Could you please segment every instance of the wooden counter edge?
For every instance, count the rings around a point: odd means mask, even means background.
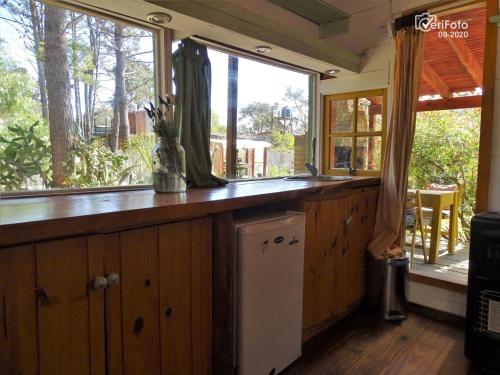
[[[222,212],[232,211],[256,206],[319,196],[332,192],[379,185],[380,178],[367,178],[332,183],[327,185],[307,187],[292,191],[265,193],[257,195],[242,196],[231,198],[173,205],[159,205],[145,208],[92,214],[88,215],[51,218],[45,220],[29,221],[10,224],[5,224],[0,227],[0,248],[52,239],[94,234],[107,233],[159,224],[192,219]],[[129,192],[120,192],[121,195]],[[51,197],[52,200],[58,197]]]

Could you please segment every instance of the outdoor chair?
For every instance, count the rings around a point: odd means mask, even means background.
[[[418,189],[415,193],[411,192],[407,193],[405,213],[405,231],[410,230],[412,234],[410,258],[410,266],[412,266],[413,262],[416,240],[417,231],[420,230],[422,245],[422,249],[424,257],[424,263],[427,263],[426,240],[426,223],[424,220],[420,191]]]

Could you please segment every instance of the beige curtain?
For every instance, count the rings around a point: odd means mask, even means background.
[[[395,38],[395,58],[393,90],[393,104],[392,113],[383,165],[381,189],[378,204],[374,236],[368,247],[369,251],[377,258],[383,258],[386,252],[392,245],[400,242],[403,213],[407,186],[408,169],[414,137],[416,114],[416,105],[418,100],[419,86],[423,56],[423,46],[424,38],[423,33],[412,26],[403,28],[398,31]]]

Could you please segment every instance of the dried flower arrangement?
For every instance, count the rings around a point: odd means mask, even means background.
[[[159,96],[159,105],[156,109],[154,104],[150,102],[150,108],[144,107],[148,115],[152,122],[153,129],[158,138],[158,142],[153,151],[153,184],[156,191],[161,192],[174,192],[185,191],[186,187],[186,176],[185,153],[179,141],[179,132],[173,120],[172,102],[168,96],[164,98]]]

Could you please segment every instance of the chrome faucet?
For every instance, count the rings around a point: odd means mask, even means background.
[[[313,164],[309,163],[305,163],[305,167],[308,169],[312,176],[318,176],[318,170]]]

